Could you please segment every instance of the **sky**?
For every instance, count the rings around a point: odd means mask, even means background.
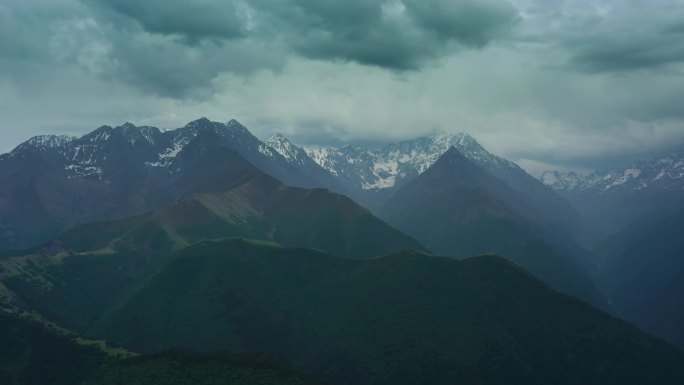
[[[202,116],[218,121],[239,120],[261,139],[279,131],[298,144],[382,143],[443,132],[468,132],[492,152],[517,162],[533,174],[546,169],[582,170],[618,167],[684,146],[684,0],[106,0],[0,0],[0,151],[4,153],[35,134],[83,134],[105,124],[116,126],[125,122],[174,129]]]

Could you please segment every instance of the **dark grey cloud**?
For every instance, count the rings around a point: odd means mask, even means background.
[[[228,72],[246,76],[259,70],[265,69],[276,71],[282,69],[286,61],[285,56],[278,47],[264,47],[260,41],[236,41],[218,42],[210,40],[200,41],[189,46],[172,38],[144,34],[118,35],[113,40],[110,65],[112,70],[105,75],[114,77],[113,81],[123,81],[149,92],[168,97],[179,98],[189,97],[194,98],[209,98],[214,91],[212,83],[221,73]]]
[[[571,65],[575,66],[581,70],[589,72],[623,72],[653,69],[661,69],[670,65],[684,62],[684,30],[680,31],[662,28],[651,31],[639,31],[635,32],[627,30],[610,32],[609,36],[599,35],[590,40],[587,36],[583,41],[569,42],[567,47],[574,50]],[[681,27],[679,24],[671,27]]]
[[[485,45],[491,40],[509,33],[511,28],[515,22],[519,21],[518,12],[513,6],[506,2],[490,0],[468,1],[457,1],[443,0],[431,2],[415,0],[405,2],[407,9],[419,25],[429,31],[433,31],[444,39],[457,41],[467,46],[476,47],[481,47]]]
[[[268,21],[274,25],[285,41],[299,53],[309,58],[342,60],[400,70],[417,69],[432,61],[454,53],[465,47],[469,48],[482,47],[495,38],[503,36],[517,20],[517,11],[504,0],[406,0],[402,1],[394,0],[270,0],[255,2],[255,8],[262,12]]]
[[[319,59],[338,59],[395,69],[417,69],[435,59],[449,55],[463,47],[482,47],[492,39],[503,35],[514,23],[517,17],[517,11],[504,0],[307,0],[257,0],[249,2],[217,0],[156,0],[150,1],[116,0],[82,0],[104,17],[120,25],[125,22],[120,16],[133,20],[147,32],[179,37],[189,44],[209,39],[221,41],[239,39],[264,42],[278,42],[304,56]]]
[[[174,98],[207,98],[216,93],[212,83],[223,74],[249,76],[261,70],[280,71],[292,57],[301,56],[314,59],[348,61],[395,70],[418,70],[436,60],[468,48],[481,48],[493,39],[500,37],[515,23],[517,12],[504,0],[402,0],[252,0],[161,0],[143,1],[121,0],[12,0],[5,6],[0,6],[0,60],[7,61],[6,67],[20,67],[32,59],[47,72],[59,65],[77,65],[87,72],[113,82],[124,82],[155,95]]]
[[[648,2],[635,0],[614,2],[620,8],[571,20],[566,29],[556,36],[560,41],[560,45],[570,56],[569,65],[573,68],[590,73],[624,73],[648,70],[669,70],[672,66],[684,63],[684,3],[677,0],[655,0]]]
[[[210,0],[179,1],[159,0],[81,0],[87,4],[94,7],[112,11],[136,21],[148,32],[180,36],[192,43],[205,38],[228,39],[242,37],[246,35],[246,16],[241,14],[239,6],[235,1],[227,0],[222,1]]]
[[[62,66],[77,66],[87,73],[115,83],[126,83],[155,95],[174,98],[205,98],[213,95],[212,81],[222,73],[233,73],[245,76],[263,69],[274,71],[282,69],[287,60],[282,48],[258,39],[242,39],[235,33],[226,14],[233,14],[233,10],[220,12],[232,3],[225,2],[213,12],[209,2],[185,2],[181,8],[164,7],[162,2],[106,2],[97,0],[80,2],[75,0],[17,0],[0,6],[0,64],[4,70],[0,77],[6,76],[10,81],[27,85],[37,80],[56,76]],[[132,18],[129,14],[136,14],[140,19]]]

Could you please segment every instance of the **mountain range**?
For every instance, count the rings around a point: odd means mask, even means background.
[[[221,188],[221,176],[210,161],[200,158],[204,145],[218,145],[232,150],[252,166],[260,169],[289,185],[304,187],[327,187],[334,191],[342,189],[316,178],[326,173],[321,169],[305,173],[255,137],[243,126],[233,120],[225,124],[199,119],[180,129],[165,132],[153,127],[136,127],[129,123],[115,128],[104,126],[80,138],[56,137],[36,137],[22,144],[8,154],[0,155],[0,250],[27,248],[40,243],[75,225],[95,221],[122,218],[146,212],[189,197],[194,193],[214,191]],[[230,173],[240,170],[225,170]]]
[[[340,179],[352,197],[372,208],[379,217],[422,242],[430,250],[449,255],[475,255],[492,251],[510,257],[557,289],[580,297],[600,307],[607,308],[607,303],[593,286],[588,277],[589,267],[595,263],[595,257],[579,244],[581,218],[568,202],[513,163],[490,153],[467,134],[445,134],[391,144],[378,148],[347,146],[338,149],[319,146],[295,146],[282,135],[273,136],[268,142],[287,159],[304,159],[306,154],[322,167]],[[513,226],[492,227],[490,213],[499,211],[508,210],[504,216]],[[473,192],[487,190],[491,199],[473,202]],[[427,175],[444,174],[430,183]],[[446,215],[457,218],[458,224],[444,219]],[[441,192],[439,197],[430,194],[429,188]],[[464,161],[452,163],[448,160],[458,156]],[[470,211],[464,216],[464,208]]]
[[[684,287],[681,283],[684,278],[684,262],[682,232],[684,225],[684,149],[654,159],[638,161],[625,169],[592,173],[588,175],[573,173],[545,172],[541,179],[569,200],[584,218],[585,226],[593,239],[595,254],[601,256],[595,272],[595,281],[610,301],[615,312],[648,331],[684,347],[684,335],[681,330],[681,323],[684,318]]]
[[[584,216],[586,226],[599,237],[608,235],[645,216],[661,213],[665,213],[684,207],[684,203],[681,198],[684,191],[684,149],[650,160],[639,160],[629,167],[618,170],[594,172],[586,175],[570,172],[546,171],[540,178],[544,183],[553,188],[571,202],[574,207]]]
[[[348,145],[340,148],[317,146],[296,146],[281,134],[273,136],[266,142],[287,159],[294,160],[299,164],[310,164],[312,160],[338,178],[350,196],[369,207],[381,218],[423,243],[429,249],[446,255],[475,255],[492,251],[510,257],[557,289],[578,296],[602,308],[609,306],[591,283],[588,272],[595,263],[595,257],[580,244],[581,217],[566,200],[531,176],[514,163],[490,153],[469,135],[463,133],[439,135],[395,143],[375,148]],[[506,219],[515,223],[515,232],[509,227],[492,228],[490,213],[500,211],[504,207]],[[491,199],[478,202],[480,210],[475,209],[467,189],[478,191],[488,190]],[[462,157],[469,170],[464,170],[444,158]],[[445,174],[431,185],[426,182],[426,174]],[[458,217],[460,224],[445,221],[444,215]],[[428,186],[443,193],[438,197],[430,195]],[[472,208],[467,216],[463,216],[463,208]],[[441,167],[436,165],[443,160]]]
[[[534,226],[548,228],[544,235],[534,234],[543,244],[542,263],[547,264],[559,254],[581,261],[576,264],[590,264],[592,257],[575,242],[574,231],[580,218],[562,198],[513,163],[491,154],[466,134],[442,135],[402,142],[375,149],[348,146],[338,149],[294,145],[282,135],[274,135],[263,143],[234,119],[224,124],[201,118],[175,130],[163,132],[155,127],[136,127],[128,123],[118,127],[102,127],[80,138],[56,137],[36,137],[22,144],[9,154],[0,157],[0,179],[5,181],[0,191],[5,203],[0,200],[0,250],[26,248],[46,241],[63,231],[83,223],[123,218],[137,215],[188,199],[200,193],[223,192],[253,167],[287,185],[305,187],[318,187],[348,195],[384,219],[400,225],[394,212],[403,212],[404,207],[392,207],[392,196],[433,165],[449,148],[453,148],[474,163],[482,177],[470,181],[475,185],[482,180],[499,180],[519,201],[513,216],[528,224],[533,217]],[[558,271],[538,276],[558,289],[590,300],[598,306],[605,307],[605,301],[590,293],[594,291],[586,281],[582,288],[566,284],[564,276],[583,275],[575,272],[566,274],[562,266]],[[473,255],[484,252],[497,251],[520,261],[519,247],[487,247],[473,248],[438,248],[440,252],[455,255]],[[503,229],[486,236],[495,244],[498,238],[508,236]],[[264,208],[253,199],[245,210],[254,212]],[[425,242],[412,228],[403,226],[407,234]],[[354,255],[357,251],[345,250],[344,242],[337,242],[344,254]],[[476,225],[489,219],[476,217],[468,223]],[[244,227],[241,232],[229,232],[223,235],[241,235],[250,233]],[[216,147],[228,149],[235,153],[218,154]],[[522,263],[528,268],[537,269],[539,264]],[[453,235],[445,232],[442,236],[447,242]],[[280,205],[286,207],[289,202],[280,198]],[[429,228],[430,224],[416,223],[418,227]],[[377,249],[369,248],[364,254],[373,254]],[[260,191],[266,184],[249,191]]]
[[[64,378],[63,383],[142,383],[153,375],[166,383],[215,383],[210,373],[226,372],[225,383],[411,384],[415,383],[518,384],[678,383],[684,353],[597,309],[609,310],[678,345],[681,304],[666,293],[680,290],[677,234],[682,225],[678,211],[644,209],[643,216],[606,237],[591,237],[590,210],[558,182],[549,187],[511,162],[490,153],[467,134],[437,135],[378,147],[346,146],[339,148],[296,145],[280,134],[261,141],[235,120],[220,124],[203,118],[171,131],[135,126],[101,127],[83,137],[43,136],[30,139],[0,158],[0,319],[22,337],[28,329],[70,354],[56,373],[53,358],[32,353],[39,341],[25,336],[11,341],[17,350],[0,350],[0,377],[22,384],[34,370],[40,374],[30,383],[50,383],[48,378]],[[615,207],[641,197],[642,187],[615,194]],[[660,187],[647,196],[669,197],[675,208],[678,194]],[[112,343],[118,352],[143,357],[126,359],[111,354]],[[677,161],[671,161],[668,175],[676,180]],[[606,212],[606,223],[621,223]],[[188,366],[186,371],[173,371],[176,365]],[[656,249],[649,260],[640,257]]]

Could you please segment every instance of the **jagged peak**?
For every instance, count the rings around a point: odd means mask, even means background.
[[[22,149],[29,148],[46,149],[59,148],[77,139],[76,137],[67,135],[38,135],[33,137],[16,147],[12,152],[18,151]]]
[[[231,132],[236,133],[247,134],[251,136],[253,136],[249,130],[242,124],[238,121],[234,119],[229,120],[224,126],[225,127]]]
[[[230,119],[226,124],[226,126],[231,127],[240,127],[245,128],[245,126],[235,119]]]
[[[467,160],[467,158],[454,146],[450,146],[447,150],[438,160],[439,161],[443,159],[450,159]]]
[[[291,143],[287,137],[280,133],[275,133],[273,134],[266,139],[267,143],[283,142],[284,143]]]
[[[91,142],[99,142],[106,141],[113,135],[114,131],[113,127],[107,125],[103,125],[91,132],[83,136],[80,140],[85,140]]]
[[[447,170],[451,171],[467,169],[474,168],[478,167],[471,161],[460,151],[455,147],[455,146],[451,146],[433,163],[427,170]]]
[[[464,181],[472,181],[472,177],[481,178],[485,178],[488,180],[498,180],[476,164],[454,146],[452,146],[443,154],[437,160],[437,161],[428,168],[423,175],[446,177],[454,183],[464,183]]]
[[[443,143],[450,146],[455,146],[472,148],[474,150],[486,151],[479,143],[478,141],[469,134],[465,132],[460,132],[456,133],[442,133],[434,135],[427,137],[436,143]]]
[[[129,122],[127,122],[122,125],[116,128],[118,128],[126,130],[133,130],[138,128],[133,124]]]
[[[113,127],[105,125],[100,127],[93,131],[83,136],[81,139],[92,143],[99,143],[107,141],[114,136],[122,138],[132,144],[142,143],[155,144],[157,137],[162,132],[158,128],[149,126],[136,126],[129,122],[127,122],[119,126]]]
[[[277,133],[272,135],[266,139],[265,144],[273,148],[282,155],[282,151],[295,151],[299,148],[293,144],[282,134]]]
[[[213,127],[221,123],[215,122],[214,122],[205,117],[201,117],[201,118],[194,120],[190,122],[185,125],[185,128],[193,128],[197,129],[198,128]]]
[[[44,147],[49,147],[53,148],[55,147],[59,147],[73,140],[77,139],[77,137],[68,135],[39,135],[31,138],[26,142],[33,145],[40,145]]]

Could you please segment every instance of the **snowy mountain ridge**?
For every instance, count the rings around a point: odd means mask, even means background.
[[[269,137],[265,142],[267,146],[274,150],[282,156],[289,162],[301,165],[307,164],[311,160],[305,151],[288,140],[284,135],[278,133]]]
[[[539,179],[545,184],[556,190],[576,193],[589,192],[601,194],[610,194],[625,191],[637,191],[651,188],[668,189],[684,189],[684,148],[672,154],[650,160],[637,162],[630,167],[621,170],[593,172],[587,175],[583,175],[573,172],[545,171]]]
[[[301,146],[307,155],[322,167],[334,175],[347,180],[348,182],[365,190],[382,189],[392,188],[404,181],[416,176],[428,169],[441,156],[450,148],[454,147],[472,161],[487,168],[514,169],[519,167],[513,163],[492,154],[485,150],[476,140],[466,133],[432,135],[430,136],[388,144],[380,147],[345,146],[338,148],[319,146]]]
[[[44,136],[36,137],[20,145],[8,155],[18,156],[28,150],[53,151],[63,158],[65,170],[70,178],[107,180],[107,170],[111,167],[107,158],[120,157],[123,152],[132,161],[139,162],[151,172],[179,172],[173,163],[180,152],[203,131],[213,132],[225,144],[265,171],[276,175],[289,168],[297,168],[302,177],[314,178],[320,186],[331,187],[335,190],[360,191],[389,190],[417,176],[426,170],[452,146],[473,162],[505,179],[507,174],[524,173],[516,164],[487,152],[474,138],[465,133],[435,135],[397,142],[375,147],[368,147],[347,145],[337,148],[322,146],[297,146],[280,134],[274,134],[264,142],[254,136],[241,124],[234,119],[226,123],[212,122],[204,117],[175,130],[164,131],[148,126],[137,127],[129,123],[117,127],[103,126],[80,138],[64,136]]]
[[[63,136],[43,136],[35,137],[21,144],[8,154],[0,155],[0,161],[14,158],[37,157],[49,158],[52,163],[62,165],[68,179],[95,180],[108,184],[114,174],[120,173],[121,164],[135,167],[143,173],[165,173],[178,174],[182,165],[176,160],[186,147],[202,134],[207,133],[215,136],[205,143],[213,143],[233,150],[259,169],[289,185],[308,188],[323,187],[338,192],[343,192],[344,188],[336,179],[307,156],[303,150],[293,145],[283,137],[279,138],[275,137],[268,143],[263,142],[249,132],[247,128],[234,119],[226,123],[214,122],[202,117],[174,130],[162,131],[158,128],[146,126],[137,127],[129,122],[117,127],[102,126],[79,138]],[[281,146],[278,152],[273,146]]]

